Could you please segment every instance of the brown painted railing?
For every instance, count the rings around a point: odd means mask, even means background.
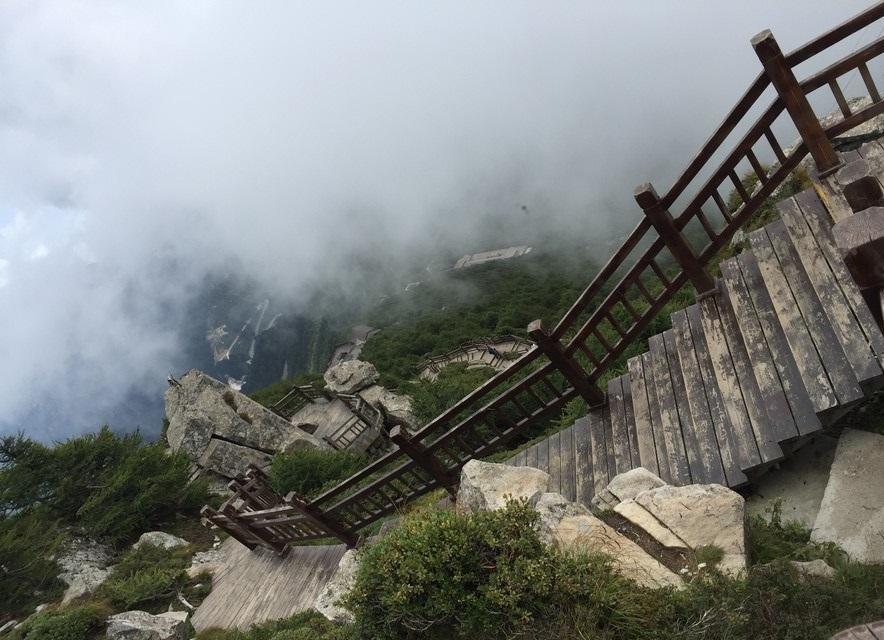
[[[770,33],[764,31],[751,41],[764,69],[668,191],[659,197],[650,184],[638,187],[635,196],[644,216],[551,333],[535,322],[528,331],[537,346],[412,435],[390,434],[399,446],[339,485],[310,501],[290,495],[273,510],[245,518],[284,527],[285,544],[332,535],[352,545],[360,529],[400,509],[410,500],[439,487],[452,488],[460,469],[468,460],[488,455],[541,419],[561,409],[570,400],[583,397],[591,407],[606,401],[597,385],[680,289],[690,282],[700,296],[715,294],[715,283],[705,267],[810,152],[821,176],[837,168],[840,161],[831,139],[884,112],[884,104],[867,65],[884,51],[882,37],[798,83],[792,69],[884,17],[884,2],[878,4],[785,56]],[[844,114],[844,119],[823,129],[806,96],[827,87]],[[855,69],[863,79],[870,101],[853,113],[837,80]],[[774,131],[784,113],[802,141],[793,149],[784,149]],[[753,122],[748,115],[772,86],[776,97]],[[748,188],[741,177],[744,168],[756,176],[758,185]],[[768,169],[758,160],[769,154],[774,161]],[[732,147],[723,146],[732,135],[740,135]],[[716,164],[714,158],[723,152],[725,157]],[[727,202],[732,191],[738,201]]]

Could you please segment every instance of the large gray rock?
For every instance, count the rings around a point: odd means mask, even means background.
[[[608,508],[612,509],[623,501],[633,499],[640,493],[647,490],[663,486],[667,483],[651,472],[642,467],[638,467],[629,471],[619,474],[612,479],[604,490],[592,498],[593,506],[603,509]]]
[[[113,553],[110,547],[90,540],[77,538],[71,541],[57,559],[61,571],[59,577],[67,586],[62,599],[62,603],[66,603],[76,598],[93,593],[109,576]]]
[[[540,470],[528,467],[518,467],[472,460],[462,467],[460,485],[457,496],[457,508],[459,512],[466,513],[497,510],[504,507],[508,498],[519,499],[526,499],[531,506],[535,505],[542,494],[547,492],[550,475]]]
[[[227,562],[227,558],[223,546],[219,546],[205,551],[195,553],[192,558],[190,567],[187,570],[187,576],[193,578],[203,573],[207,573],[213,575],[219,571]]]
[[[414,413],[412,400],[409,396],[397,394],[380,385],[376,384],[363,389],[359,393],[366,401],[382,411],[387,418],[388,425],[399,425],[413,431],[418,429],[420,425],[419,421]]]
[[[160,531],[144,532],[133,545],[133,548],[137,549],[144,545],[149,545],[166,549],[172,549],[188,545],[188,541],[176,536]]]
[[[378,371],[371,363],[358,360],[350,360],[336,365],[328,369],[323,376],[328,388],[332,391],[338,393],[351,394],[375,384],[380,378]]]
[[[165,395],[166,413],[169,424],[166,435],[170,448],[174,451],[183,451],[202,467],[230,477],[244,470],[249,462],[266,463],[268,455],[300,446],[327,447],[325,443],[293,425],[241,393],[197,370],[191,370],[182,377],[179,385],[170,386]],[[242,464],[231,464],[236,455],[247,455],[246,450],[231,448],[238,447],[253,450],[248,461]]]
[[[186,640],[186,623],[177,612],[171,612],[157,615],[153,615],[144,611],[133,610],[114,615],[109,618],[106,635],[113,640]]]
[[[862,431],[846,429],[841,435],[832,465],[829,479],[810,539],[815,542],[833,542],[840,546],[855,560],[868,563],[884,563],[884,436]]]
[[[260,450],[236,444],[213,437],[197,462],[202,469],[209,470],[226,478],[232,478],[244,473],[250,465],[254,465],[261,469],[267,469],[272,461],[273,456]]]
[[[676,487],[667,485],[639,493],[633,500],[657,520],[665,528],[692,549],[712,546],[720,548],[724,555],[718,566],[721,571],[735,575],[746,570],[745,519],[745,505],[743,497],[724,486],[712,484],[698,485]]]
[[[579,551],[591,554],[603,554],[610,557],[614,571],[648,588],[670,587],[681,588],[684,584],[678,576],[634,542],[618,532],[597,517],[584,514],[563,517],[551,531],[553,542],[558,548],[568,551]]]
[[[558,493],[547,492],[542,494],[536,502],[535,508],[539,516],[537,527],[538,534],[543,541],[564,551],[606,555],[611,558],[612,566],[618,573],[644,586],[653,588],[669,586],[679,588],[684,585],[678,576],[635,543],[593,515],[585,506],[568,500]]]
[[[335,573],[318,596],[314,607],[317,611],[330,620],[338,622],[353,622],[354,618],[353,613],[340,605],[340,601],[351,589],[355,581],[359,566],[359,560],[356,550],[351,549],[344,553]]]

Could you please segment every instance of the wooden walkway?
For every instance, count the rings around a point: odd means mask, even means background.
[[[884,338],[833,243],[830,214],[812,189],[778,204],[781,219],[749,234],[749,249],[722,264],[717,293],[671,315],[672,328],[649,339],[649,351],[628,361],[628,372],[608,383],[608,403],[578,420],[574,425],[534,445],[509,460],[510,464],[534,466],[550,473],[553,490],[585,504],[616,475],[642,465],[672,484],[718,483],[733,487],[742,485],[846,412],[852,405],[883,383]],[[864,145],[860,153],[867,158],[884,156],[884,149],[875,142]]]
[[[285,618],[313,607],[317,597],[334,573],[346,549],[345,545],[309,546],[292,547],[284,559],[263,547],[252,551],[231,538],[225,541],[223,547],[226,560],[224,567],[213,576],[213,590],[194,613],[190,621],[198,632],[211,628],[231,628],[246,629],[255,624],[270,620]]]
[[[857,626],[840,632],[832,637],[831,640],[884,640],[884,620],[879,621]]]

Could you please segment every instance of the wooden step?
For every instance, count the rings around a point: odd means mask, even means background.
[[[656,391],[660,429],[666,452],[666,459],[672,483],[679,485],[689,484],[691,476],[676,403],[671,371],[663,335],[658,334],[649,338],[649,351],[651,358],[651,378],[653,386]]]
[[[796,198],[790,198],[778,204],[782,220],[794,247],[799,260],[832,329],[858,382],[867,383],[878,381],[882,374],[882,369],[870,347],[862,327],[850,306],[829,264],[815,239]],[[806,192],[802,200],[807,208],[817,201],[815,194]]]

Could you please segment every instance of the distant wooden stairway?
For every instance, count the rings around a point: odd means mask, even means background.
[[[642,465],[673,484],[714,483],[738,487],[824,428],[883,382],[884,337],[841,258],[832,235],[833,219],[813,188],[778,204],[781,219],[749,234],[750,248],[722,263],[716,294],[671,315],[672,328],[649,339],[649,351],[628,360],[628,373],[612,379],[608,385],[608,404],[594,409],[570,427],[526,449],[511,459],[510,464],[536,467],[551,473],[553,489],[572,499],[586,503],[616,475]],[[879,142],[869,142],[852,155],[877,163],[884,154]]]
[[[401,429],[389,434],[395,446],[346,480],[315,497],[275,495],[258,473],[231,482],[237,493],[219,509],[203,508],[206,523],[223,528],[248,547],[264,546],[284,554],[288,548],[316,539],[336,538],[349,546],[357,544],[367,527],[401,511],[412,500],[441,487],[454,495],[463,465],[528,440],[573,401],[582,399],[592,410],[575,425],[521,452],[511,462],[549,470],[556,488],[569,497],[586,501],[615,474],[642,465],[674,483],[717,482],[732,486],[744,484],[841,415],[881,382],[884,340],[834,244],[831,221],[851,215],[832,179],[863,154],[880,174],[884,148],[872,141],[857,152],[838,153],[838,144],[857,127],[884,114],[884,99],[874,79],[884,59],[883,34],[832,63],[833,47],[859,41],[863,31],[874,33],[884,18],[883,1],[786,54],[768,30],[751,39],[762,70],[670,188],[660,196],[649,183],[640,186],[634,195],[643,215],[557,324],[548,332],[538,320],[527,327],[534,347],[413,433]],[[810,190],[780,204],[782,219],[748,235],[750,248],[722,264],[720,280],[708,271],[738,232],[753,219],[808,155],[822,179],[817,188],[823,200]],[[631,358],[667,306],[690,285],[699,302],[672,315],[671,329],[650,337],[648,352]],[[810,103],[834,99],[843,117],[820,122]],[[860,102],[844,98],[851,77],[860,78],[866,94]],[[820,69],[801,80],[794,74],[812,63]],[[740,176],[753,176],[756,186],[750,189]],[[604,384],[611,374],[625,369],[629,372]]]

